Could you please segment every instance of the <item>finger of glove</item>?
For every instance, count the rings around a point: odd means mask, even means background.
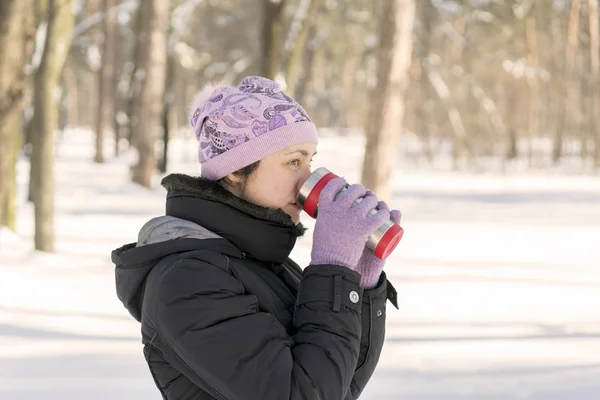
[[[390,211],[390,219],[395,223],[399,225],[401,220],[402,215],[400,210],[395,209],[395,210]]]
[[[336,201],[337,205],[342,208],[350,208],[353,203],[359,198],[365,196],[366,190],[363,185],[357,184],[349,186],[349,188],[340,194]]]
[[[390,209],[386,202],[384,201],[379,201],[377,208],[381,210],[383,209],[384,210],[390,211]]]
[[[366,216],[369,212],[377,207],[378,203],[376,196],[372,195],[368,195],[363,198],[361,202],[353,206],[353,207],[357,209],[357,211],[360,211],[361,215]]]
[[[319,204],[320,208],[334,201],[336,195],[345,187],[347,183],[345,179],[341,177],[339,177],[330,181],[321,192],[319,198]]]
[[[382,226],[390,217],[389,211],[385,210],[378,210],[377,213],[366,217],[367,225],[370,234]]]

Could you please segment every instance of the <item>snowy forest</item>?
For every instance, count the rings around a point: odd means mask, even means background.
[[[52,251],[53,169],[55,143],[66,128],[83,127],[95,132],[96,154],[89,162],[108,163],[131,148],[140,155],[131,169],[132,181],[149,188],[153,175],[167,170],[169,139],[189,135],[187,108],[193,94],[207,82],[237,83],[243,76],[262,75],[279,81],[288,93],[299,100],[319,128],[331,128],[346,135],[366,135],[366,145],[361,178],[365,185],[385,194],[396,157],[402,156],[418,165],[464,171],[502,171],[515,174],[526,169],[551,169],[568,164],[570,172],[588,174],[600,170],[600,58],[598,0],[276,0],[3,0],[0,9],[0,223],[14,230],[16,185],[15,168],[19,156],[31,159],[29,199],[35,205],[37,250]]]
[[[113,250],[138,241],[148,222],[168,213],[161,179],[172,173],[199,176],[198,142],[189,121],[189,104],[204,85],[219,82],[237,86],[245,76],[261,75],[276,80],[284,91],[299,101],[318,128],[319,141],[311,169],[325,167],[352,183],[361,183],[402,214],[403,238],[385,264],[386,279],[394,285],[398,308],[387,301],[385,343],[375,370],[360,400],[600,400],[600,77],[599,0],[0,0],[0,400],[158,400],[163,398],[145,361],[139,323],[129,313],[116,292]],[[296,242],[290,256],[303,269],[311,264],[316,220],[304,212],[299,215],[308,232]],[[371,312],[383,310],[370,299]]]

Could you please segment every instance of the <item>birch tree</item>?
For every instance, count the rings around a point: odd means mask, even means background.
[[[593,131],[594,151],[594,167],[600,170],[600,131],[598,114],[600,113],[600,41],[599,37],[600,33],[599,26],[599,10],[598,0],[589,0],[588,6],[589,20],[590,51],[591,85],[591,91],[590,89],[591,99],[590,116],[591,122],[590,126]]]
[[[295,96],[298,81],[302,67],[302,59],[309,37],[310,25],[315,19],[320,8],[325,0],[302,0],[299,6],[290,28],[290,32],[286,41],[285,51],[289,53],[286,68],[286,77],[287,91],[290,95]]]
[[[35,249],[43,251],[54,252],[54,166],[55,132],[58,127],[59,106],[58,95],[60,77],[69,51],[74,23],[74,0],[48,0],[48,17],[46,38],[40,65],[35,76],[34,102],[35,114],[32,123],[32,176],[35,180],[32,185],[36,188],[33,199],[35,211]]]
[[[381,7],[377,74],[378,78],[377,84],[370,94],[370,107],[365,127],[366,141],[365,153],[362,172],[362,181],[364,185],[374,191],[383,199],[390,198],[391,191],[389,185],[396,161],[397,141],[402,131],[404,112],[404,96],[408,81],[408,75],[411,59],[413,22],[415,14],[415,5],[414,0],[391,0],[383,2]]]
[[[561,87],[561,95],[559,99],[561,106],[559,110],[558,122],[555,130],[552,157],[553,161],[556,162],[561,158],[563,151],[564,132],[568,122],[568,114],[569,101],[572,97],[572,90],[570,84],[572,77],[579,40],[580,4],[580,0],[572,0],[571,4],[566,44],[565,46],[563,76]]]
[[[0,226],[4,225],[14,230],[15,226],[16,169],[17,157],[22,137],[23,125],[23,100],[26,83],[24,71],[24,67],[26,60],[26,37],[31,31],[29,24],[30,20],[27,16],[30,0],[8,0],[0,3],[0,47],[2,51],[0,55],[0,193]]]
[[[115,6],[118,0],[104,0],[104,35],[102,60],[102,64],[99,73],[99,93],[96,132],[96,147],[95,162],[100,163],[104,163],[104,138],[106,132],[114,129],[115,99],[116,95],[115,78],[115,61],[116,55],[115,48],[117,47],[116,38],[117,23]],[[114,131],[115,140],[118,140]]]
[[[281,53],[283,45],[284,30],[283,25],[283,12],[286,4],[286,0],[263,0],[263,21],[261,39],[261,69],[263,76],[270,79],[274,79],[279,71],[281,64]]]
[[[150,0],[141,7],[140,20],[141,31],[140,35],[146,39],[139,44],[137,67],[142,76],[139,95],[134,99],[134,108],[138,117],[138,121],[133,134],[135,138],[135,146],[138,151],[138,161],[133,170],[132,181],[150,189],[153,174],[156,169],[156,163],[155,145],[156,139],[162,125],[163,105],[167,67],[167,44],[166,40],[167,24],[170,6],[168,0]]]

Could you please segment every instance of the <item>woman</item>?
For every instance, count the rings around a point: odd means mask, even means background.
[[[388,207],[359,184],[341,192],[347,183],[340,177],[330,182],[321,194],[311,253],[311,265],[303,270],[288,257],[304,228],[299,224],[300,209],[295,198],[310,173],[310,158],[316,153],[317,130],[300,105],[279,90],[277,83],[260,77],[247,77],[236,87],[207,87],[193,100],[191,121],[199,141],[199,159],[202,166],[201,178],[174,174],[164,178],[162,184],[167,190],[166,215],[150,220],[140,231],[138,241],[113,251],[118,297],[141,324],[144,354],[157,387],[167,400],[194,399],[260,400],[305,399],[357,399],[376,367],[384,340],[385,306],[389,285],[382,270],[384,263],[364,248],[367,237],[391,216]],[[391,218],[399,222],[400,212],[392,211]],[[377,206],[381,209],[373,216],[366,215]]]

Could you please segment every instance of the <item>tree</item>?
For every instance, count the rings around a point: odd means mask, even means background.
[[[167,70],[165,80],[165,94],[163,114],[162,119],[163,141],[163,149],[161,159],[160,157],[158,168],[160,173],[166,173],[168,166],[169,141],[170,141],[172,131],[176,129],[174,122],[175,120],[173,102],[174,104],[174,91],[173,89],[175,81],[175,74],[176,64],[173,56],[169,54],[167,62]]]
[[[0,47],[2,51],[0,58],[0,155],[0,207],[0,226],[4,225],[14,230],[15,226],[16,166],[23,128],[23,100],[26,84],[24,70],[24,66],[26,59],[26,35],[30,34],[27,13],[30,6],[29,1],[23,0],[8,0],[0,4]]]
[[[116,54],[115,49],[118,45],[116,42],[117,24],[116,11],[114,8],[118,0],[104,0],[104,36],[102,60],[102,64],[99,73],[99,92],[98,109],[96,131],[96,147],[95,162],[100,163],[104,163],[104,153],[103,151],[105,130],[114,128],[116,87],[115,84],[115,62]],[[116,132],[114,132],[116,141]]]
[[[555,151],[564,142],[564,153],[571,157],[578,155],[587,161],[596,148],[600,150],[598,69],[597,0],[557,1],[515,0],[508,1],[423,0],[415,3],[417,8],[410,84],[405,95],[407,100],[403,125],[418,147],[410,147],[412,160],[422,160],[423,153],[429,154],[432,165],[451,165],[462,168],[475,166],[479,169],[514,167],[529,155],[531,167],[543,167],[551,158],[552,142],[556,139]],[[169,118],[168,129],[174,136],[190,130],[178,131],[176,122],[186,120],[186,107],[197,88],[208,82],[237,82],[243,75],[262,74],[275,79],[285,74],[287,92],[299,100],[316,124],[348,127],[349,134],[365,124],[371,100],[369,93],[377,82],[379,11],[389,1],[337,0],[242,0],[234,1],[172,0],[168,56],[173,59],[175,77],[165,97]],[[68,98],[80,126],[95,126],[97,122],[97,50],[103,17],[103,0],[94,0],[79,6],[78,19],[64,80]],[[127,106],[141,97],[141,88],[148,71],[137,65],[135,51],[145,46],[146,36],[134,15],[140,0],[115,0],[120,13],[131,15],[118,26],[119,44],[113,50],[122,58],[115,67],[123,67],[112,87],[119,87],[117,106],[120,111],[112,123],[119,123],[124,137],[129,122],[133,128],[149,111]],[[105,125],[104,133],[115,129]],[[35,0],[40,5],[48,0]]]
[[[150,189],[152,177],[156,167],[155,143],[162,124],[163,106],[167,65],[167,50],[166,35],[169,10],[169,0],[150,0],[142,5],[140,12],[140,36],[144,39],[139,44],[137,68],[141,73],[142,77],[139,95],[134,100],[134,108],[139,119],[134,129],[133,135],[139,156],[137,165],[133,169],[132,181]]]
[[[370,101],[371,106],[365,126],[366,144],[362,175],[362,181],[364,185],[377,193],[380,198],[390,198],[390,190],[389,183],[394,167],[397,149],[397,141],[402,130],[404,113],[404,96],[408,83],[408,75],[411,59],[413,22],[415,14],[415,5],[414,0],[391,0],[383,2],[380,16],[378,60],[377,75],[378,79],[376,87],[372,90]]]
[[[414,52],[415,66],[419,67],[418,72],[418,98],[410,99],[414,102],[418,102],[419,106],[416,107],[416,121],[417,131],[424,143],[425,152],[428,160],[432,161],[431,141],[433,121],[432,122],[433,115],[432,110],[424,105],[433,103],[432,98],[434,97],[428,76],[426,64],[432,50],[434,32],[433,32],[436,16],[435,8],[431,0],[423,0],[417,3],[417,13],[419,20],[415,44],[416,48]]]
[[[594,167],[600,171],[600,129],[598,126],[598,113],[600,113],[600,47],[599,14],[598,10],[599,6],[597,0],[589,0],[588,7],[589,18],[591,66],[591,88],[590,93],[592,97],[591,99],[590,116],[592,122],[590,126],[594,131],[593,135],[594,145]]]
[[[31,67],[29,77],[29,87],[31,90],[29,104],[32,114],[25,125],[25,136],[24,140],[26,153],[29,157],[30,165],[30,177],[28,187],[28,201],[33,204],[39,178],[35,176],[41,169],[36,164],[40,158],[32,156],[35,139],[33,131],[35,119],[35,104],[36,78],[41,61],[47,36],[49,1],[40,1],[34,0],[34,22],[36,29],[36,37],[33,46],[33,56],[31,60]],[[37,31],[41,31],[42,35],[37,35]]]
[[[74,23],[74,0],[48,0],[48,17],[46,38],[40,65],[35,76],[34,102],[35,114],[32,123],[32,160],[31,173],[32,185],[36,188],[33,194],[33,199],[35,211],[35,249],[50,252],[54,251],[54,146],[55,131],[58,127],[59,105],[57,94],[59,90],[60,77],[69,51]]]
[[[261,42],[262,49],[261,54],[261,72],[263,76],[270,79],[274,79],[279,71],[281,63],[281,53],[283,41],[283,11],[287,0],[263,0],[263,26]]]
[[[562,157],[563,151],[564,131],[567,126],[569,113],[569,101],[572,97],[572,90],[570,84],[572,77],[579,40],[580,4],[580,0],[572,0],[571,4],[564,59],[563,76],[561,88],[562,88],[561,96],[558,98],[561,105],[559,118],[555,131],[552,157],[555,164]]]
[[[286,82],[287,86],[286,91],[295,97],[295,95],[299,77],[302,66],[302,57],[308,41],[311,23],[314,21],[320,8],[325,0],[303,0],[300,4],[299,8],[295,16],[290,29],[290,33],[286,42],[286,49],[289,53],[286,68]]]

